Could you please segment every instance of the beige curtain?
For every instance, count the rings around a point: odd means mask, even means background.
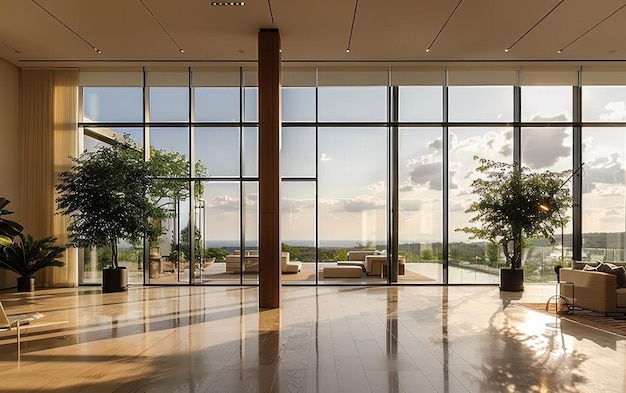
[[[38,238],[52,235],[58,238],[58,243],[64,245],[67,241],[67,224],[65,218],[56,214],[55,189],[58,174],[71,166],[70,157],[77,156],[78,70],[24,69],[21,73],[19,120],[22,172],[22,183],[21,192],[24,210],[22,214],[25,233],[29,233]],[[76,286],[78,282],[78,264],[77,251],[69,248],[64,255],[65,268],[49,268],[37,274],[37,284],[46,287],[63,287]]]

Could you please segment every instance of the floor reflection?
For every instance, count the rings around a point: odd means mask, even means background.
[[[529,286],[519,297],[502,296],[496,287],[453,286],[449,287],[283,287],[281,309],[259,310],[257,288],[138,287],[120,294],[105,294],[86,288],[43,290],[31,295],[0,293],[0,298],[11,315],[37,310],[45,313],[47,322],[68,321],[52,329],[29,329],[23,337],[20,362],[16,361],[17,348],[14,335],[0,334],[0,391],[21,392],[37,391],[60,392],[111,391],[122,392],[488,392],[525,391],[568,392],[586,391],[625,392],[626,386],[622,371],[601,373],[597,370],[623,370],[626,353],[626,339],[565,321],[516,305],[520,302],[541,302],[552,296],[553,286]]]

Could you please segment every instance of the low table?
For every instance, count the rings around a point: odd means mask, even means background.
[[[346,265],[339,265],[337,266],[328,266],[323,269],[323,278],[362,278],[362,270],[360,266]]]
[[[337,266],[357,266],[361,268],[363,273],[367,273],[367,271],[364,263],[363,262],[355,261],[338,261],[337,264]]]

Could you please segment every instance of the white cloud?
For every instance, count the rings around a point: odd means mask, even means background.
[[[326,161],[330,161],[334,159],[326,155],[326,153],[322,153],[320,157],[320,161],[324,162]]]
[[[601,121],[624,121],[626,118],[626,103],[623,101],[616,102],[611,102],[606,104],[604,108],[608,113],[604,113],[600,115]]]
[[[340,202],[342,205],[344,210],[348,212],[361,212],[363,211],[377,209],[386,205],[385,200],[373,196],[369,196],[357,196],[353,198],[345,199],[341,199]]]
[[[378,182],[366,186],[366,189],[377,192],[382,192],[386,191],[386,185],[384,181],[378,181]]]
[[[588,176],[588,180],[592,182],[615,184],[625,184],[625,176],[623,164],[622,164],[620,155],[618,153],[614,153],[608,156],[599,157],[589,162],[585,163],[583,174],[584,176]]]
[[[222,196],[217,196],[212,199],[209,204],[209,207],[213,209],[218,209],[228,211],[239,210],[239,200],[225,195],[220,195]]]
[[[332,213],[351,212],[349,213],[359,212],[376,209],[386,206],[386,200],[373,196],[365,195],[361,195],[350,198],[330,199],[319,199],[319,204],[320,212],[328,213]]]

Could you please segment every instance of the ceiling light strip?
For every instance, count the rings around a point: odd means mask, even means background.
[[[352,20],[351,27],[350,31],[349,38],[346,50],[346,54],[350,52],[352,36],[356,18],[358,6],[358,0],[355,1],[355,6]]]
[[[81,40],[93,49],[98,54],[102,53],[102,51],[98,48],[93,45],[75,31],[72,29],[57,17],[40,4],[35,0],[32,0],[32,2],[42,9],[45,12],[72,33]]]
[[[575,39],[557,51],[557,53],[561,53],[567,48],[584,36],[611,17],[621,10],[626,7],[626,4],[624,4],[614,11],[609,15],[597,23],[579,36]]]
[[[560,0],[558,4],[557,4],[547,13],[540,19],[527,31],[521,36],[512,44],[507,48],[503,52],[507,53],[521,40],[528,34],[546,18],[562,4],[565,0]]]
[[[430,52],[430,51],[432,47],[435,43],[439,36],[445,28],[448,23],[457,10],[461,4],[463,0],[459,0],[459,1],[448,17],[447,19],[438,32],[430,44],[425,51],[426,53]]]
[[[272,10],[271,4],[271,0],[268,0],[268,6],[271,19],[272,24],[275,25],[275,22]]]
[[[218,2],[214,1],[210,3],[213,6],[244,6],[245,4],[246,3],[242,1],[234,2]]]
[[[176,46],[180,53],[184,53],[184,49],[179,45],[178,44],[167,30],[159,20],[143,1],[144,0],[139,0],[139,1],[146,10],[148,12],[161,28],[164,32],[169,38],[175,46]]]

